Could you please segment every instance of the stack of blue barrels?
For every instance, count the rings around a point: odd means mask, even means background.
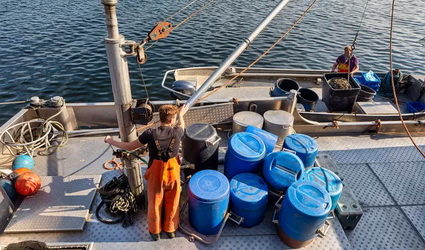
[[[318,152],[318,144],[312,137],[302,134],[291,134],[286,137],[283,144],[284,150],[273,152],[277,141],[277,136],[254,126],[248,126],[244,132],[234,133],[229,140],[224,163],[224,175],[214,170],[204,170],[195,174],[189,182],[189,217],[191,225],[199,232],[206,235],[213,235],[218,233],[229,207],[231,212],[243,218],[241,226],[248,227],[254,227],[263,221],[266,213],[269,196],[269,192],[285,194],[281,207],[278,213],[278,234],[282,241],[289,246],[297,248],[311,243],[317,235],[317,230],[322,226],[329,214],[336,206],[342,190],[342,183],[338,176],[326,169],[314,167],[315,159]]]

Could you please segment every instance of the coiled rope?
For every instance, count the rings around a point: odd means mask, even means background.
[[[8,150],[12,155],[16,155],[24,151],[27,154],[32,157],[35,151],[44,147],[44,153],[40,152],[38,153],[42,155],[49,155],[55,151],[60,147],[66,144],[68,140],[68,134],[63,126],[60,122],[51,120],[63,112],[64,108],[61,108],[61,110],[47,119],[34,119],[16,124],[9,127],[0,134],[0,141]],[[58,134],[57,132],[61,133],[62,138],[57,146],[50,143],[57,138]],[[17,150],[14,153],[10,148]]]

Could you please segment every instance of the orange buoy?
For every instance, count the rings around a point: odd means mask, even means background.
[[[17,169],[16,169],[12,172],[18,173],[18,175],[20,175],[24,173],[29,173],[33,172],[33,171],[27,168],[19,168]]]
[[[15,188],[18,193],[22,195],[31,195],[37,192],[41,186],[41,179],[38,175],[31,171],[32,172],[27,172],[22,174],[16,179],[15,184]]]

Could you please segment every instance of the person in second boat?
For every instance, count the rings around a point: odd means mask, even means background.
[[[338,57],[332,67],[331,72],[335,72],[336,68],[339,72],[350,72],[352,76],[355,73],[359,70],[359,61],[357,57],[352,53],[353,51],[352,46],[348,45],[344,47],[344,54]]]
[[[155,129],[148,129],[140,135],[138,139],[132,142],[122,142],[116,141],[110,136],[105,137],[105,142],[122,149],[127,150],[134,150],[148,143],[149,155],[149,159],[148,168],[144,176],[147,181],[148,207],[148,230],[151,236],[155,241],[159,240],[161,231],[165,231],[169,238],[174,238],[178,227],[179,215],[179,204],[181,187],[180,180],[180,162],[178,153],[181,139],[184,133],[185,123],[183,117],[188,108],[185,104],[179,109],[174,105],[163,105],[159,108],[160,126]],[[176,126],[174,126],[178,116],[178,121]]]

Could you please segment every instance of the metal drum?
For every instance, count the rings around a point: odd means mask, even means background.
[[[218,166],[218,150],[220,138],[217,133],[214,127],[208,124],[204,123],[196,123],[191,125],[186,128],[185,133],[182,139],[183,158],[187,161],[191,163],[195,164],[195,171],[206,169],[213,169],[217,170]]]
[[[318,153],[318,144],[315,139],[307,135],[295,133],[287,136],[284,141],[283,147],[290,150],[295,151],[296,155],[303,161],[305,168],[310,167],[314,165],[315,159]]]
[[[305,180],[316,182],[326,189],[330,195],[332,202],[331,211],[335,209],[343,189],[343,185],[341,180],[336,174],[329,170],[324,168],[314,167],[307,170],[304,177]]]
[[[230,179],[236,175],[241,173],[245,173],[249,172],[254,173],[258,172],[261,165],[261,160],[265,157],[266,153],[266,148],[264,143],[259,137],[254,134],[246,132],[240,132],[232,135],[228,142],[228,149],[225,156],[224,169],[224,175]]]
[[[265,215],[268,198],[268,187],[265,181],[259,176],[255,174],[249,173],[243,173],[235,176],[230,182],[230,208],[233,213],[244,218],[243,223],[242,221],[241,226],[247,227],[251,227],[255,226],[259,224],[263,221]]]
[[[277,144],[282,144],[283,141],[286,136],[292,133],[292,129],[294,121],[294,117],[288,112],[281,110],[270,110],[264,113],[264,130],[265,130],[278,136]]]
[[[228,179],[224,175],[217,171],[213,170],[202,170],[193,175],[188,184],[189,204],[189,221],[193,228],[200,233],[206,235],[214,235],[218,233],[223,222],[228,208],[230,187]]]
[[[291,247],[296,248],[302,247],[309,244],[315,239],[317,230],[322,226],[330,212],[332,202],[329,193],[320,185],[314,182],[302,180],[296,182],[289,187],[287,191],[281,208],[278,217],[279,230],[278,234],[284,243]]]
[[[264,118],[259,114],[255,112],[249,111],[242,111],[237,113],[233,116],[233,118],[232,133],[243,132],[245,131],[248,125],[252,125],[253,126],[261,129],[263,126]]]

